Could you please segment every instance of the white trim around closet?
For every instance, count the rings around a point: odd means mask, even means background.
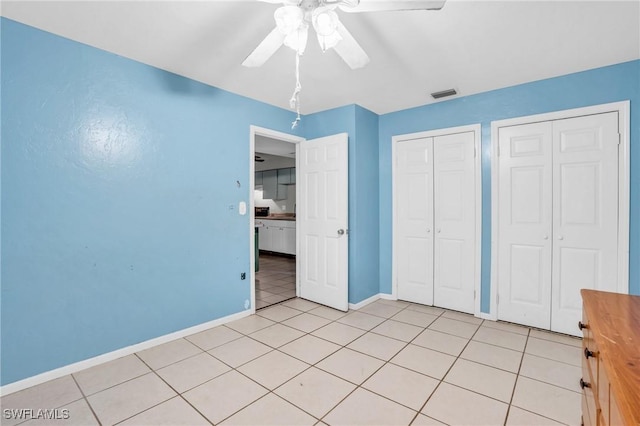
[[[617,102],[514,118],[491,122],[491,264],[490,311],[486,319],[498,320],[498,284],[497,280],[498,264],[497,260],[498,228],[498,172],[497,168],[499,128],[546,121],[550,121],[611,112],[618,112],[620,140],[619,161],[619,203],[618,276],[617,290],[621,293],[628,293],[629,287],[629,219],[630,183],[630,101]]]
[[[482,233],[482,197],[481,128],[481,124],[474,124],[449,128],[431,130],[408,134],[398,135],[392,137],[392,231],[391,235],[392,243],[392,293],[389,299],[397,300],[398,289],[397,276],[397,266],[396,255],[397,251],[395,234],[396,224],[396,207],[397,203],[396,196],[396,148],[398,142],[422,138],[442,136],[460,133],[470,132],[474,132],[474,143],[475,191],[475,247],[474,294],[475,316],[484,318],[486,314],[481,314],[481,255]]]

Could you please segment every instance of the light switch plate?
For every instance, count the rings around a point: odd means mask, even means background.
[[[247,207],[246,203],[247,202],[241,201],[238,208],[240,216],[241,215],[245,215],[247,212]]]

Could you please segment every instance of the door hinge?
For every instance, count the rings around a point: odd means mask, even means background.
[[[473,297],[475,301],[476,299],[476,290],[474,290],[474,297]]]
[[[621,143],[621,135],[622,134],[618,133],[618,145],[622,144]]]
[[[496,297],[496,304],[499,304],[499,294],[497,294]]]
[[[499,158],[500,154],[500,146],[498,142],[497,151],[497,155]]]

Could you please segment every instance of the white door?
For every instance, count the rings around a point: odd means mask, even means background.
[[[475,265],[475,214],[476,210],[475,183],[474,132],[466,132],[433,138],[434,166],[434,192],[433,197],[435,234],[434,249],[434,275],[433,304],[437,306],[469,313],[474,313]]]
[[[305,141],[298,144],[298,178],[297,185],[301,188],[299,192],[297,217],[300,264],[300,297],[344,311],[348,309],[348,135],[344,133],[323,138]]]
[[[429,305],[433,305],[433,162],[433,138],[423,138],[398,142],[396,148],[396,188],[395,192],[396,202],[396,254],[398,299]]]
[[[473,313],[476,263],[476,224],[475,161],[474,156],[475,132],[462,132],[447,135],[401,140],[396,143],[396,158],[394,195],[395,223],[394,228],[397,293],[398,299]]]
[[[581,316],[581,302],[580,289],[585,288],[612,291],[617,290],[618,202],[618,113],[608,113],[511,127],[499,128],[499,169],[498,318],[504,320],[570,334],[578,334],[577,323]]]
[[[498,278],[499,286],[498,319],[548,329],[550,324],[552,216],[551,211],[551,195],[552,127],[551,121],[503,128],[499,128],[499,194],[499,217]]]
[[[618,206],[618,112],[611,113],[561,120],[553,122],[554,140],[553,240],[551,330],[577,335],[576,324],[581,317],[582,307],[580,292],[582,288],[609,291],[617,291]]]

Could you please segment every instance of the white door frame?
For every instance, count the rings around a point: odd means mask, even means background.
[[[255,304],[255,238],[255,202],[254,198],[255,180],[255,140],[257,135],[279,140],[295,144],[296,158],[296,180],[297,182],[298,150],[298,144],[306,139],[305,138],[253,125],[250,125],[249,174],[249,211],[250,215],[249,219],[250,251],[250,282],[251,286],[250,293],[250,310],[253,315],[256,311]],[[299,271],[298,256],[296,256],[296,294],[299,294]],[[297,232],[296,235],[296,253],[298,252],[299,246]],[[296,185],[296,199],[298,196],[298,185]]]
[[[476,239],[474,253],[475,262],[474,275],[475,315],[480,316],[481,257],[482,223],[482,198],[481,161],[481,124],[468,125],[427,131],[401,135],[392,136],[392,295],[392,299],[397,300],[398,287],[397,270],[397,261],[396,257],[397,249],[396,233],[397,225],[396,209],[397,205],[396,176],[396,164],[397,158],[396,149],[399,142],[417,139],[449,135],[459,133],[474,132],[474,150],[475,156],[474,160],[475,174],[475,230]]]
[[[497,304],[498,300],[498,229],[499,220],[498,209],[499,182],[497,165],[498,161],[498,134],[499,128],[545,121],[557,120],[618,111],[620,140],[619,159],[619,191],[618,195],[619,205],[618,250],[618,275],[617,292],[628,294],[629,288],[629,224],[630,180],[630,101],[617,102],[592,106],[501,120],[491,122],[491,142],[492,146],[491,159],[491,256],[490,313],[484,315],[486,319],[497,320],[498,316]]]

